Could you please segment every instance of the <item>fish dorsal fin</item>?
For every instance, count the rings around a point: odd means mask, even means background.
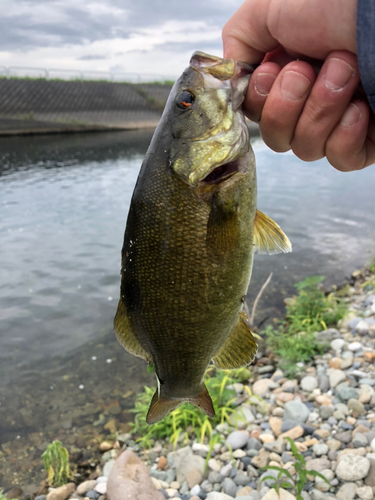
[[[163,390],[162,386],[160,387],[161,391],[157,390],[156,391],[152,399],[148,413],[145,421],[149,424],[153,424],[159,421],[176,408],[182,403],[189,402],[200,408],[203,411],[212,419],[215,415],[212,400],[204,384],[201,392],[198,396],[190,398],[170,398],[163,396]]]
[[[146,352],[141,345],[136,337],[134,333],[128,317],[127,311],[125,306],[120,299],[117,311],[114,322],[114,329],[118,340],[121,345],[130,353],[136,356],[144,359],[150,364],[152,364],[152,359],[151,355]]]
[[[288,238],[278,225],[274,221],[258,210],[257,209],[254,225],[254,240],[255,250],[260,254],[265,254],[272,255],[280,253],[288,253],[292,251],[292,246],[290,241]]]
[[[248,321],[245,314],[241,312],[238,322],[235,326],[221,349],[213,359],[215,366],[220,369],[234,369],[243,367],[249,365],[253,360],[257,351],[257,344],[250,329]]]

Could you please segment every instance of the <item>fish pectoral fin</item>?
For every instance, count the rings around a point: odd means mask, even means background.
[[[215,357],[213,357],[213,362],[218,369],[237,369],[249,365],[253,360],[257,351],[257,344],[251,331],[245,314],[241,312],[238,323],[235,326],[221,349]]]
[[[169,413],[179,406],[181,403],[189,402],[203,410],[208,416],[212,417],[216,416],[211,398],[206,387],[203,385],[202,392],[197,397],[191,398],[178,398],[174,399],[165,397],[162,394],[162,387],[160,395],[158,389],[154,393],[146,419],[147,424],[154,424],[161,420]]]
[[[260,254],[265,254],[272,255],[280,253],[288,253],[292,251],[292,246],[290,241],[288,238],[278,225],[278,224],[257,209],[254,225],[254,240],[255,250]]]
[[[114,330],[116,334],[118,340],[121,345],[130,353],[138,357],[145,359],[147,362],[152,364],[152,359],[151,355],[146,352],[141,345],[136,337],[134,333],[128,317],[127,311],[125,306],[120,299],[118,306],[117,312],[114,321]]]

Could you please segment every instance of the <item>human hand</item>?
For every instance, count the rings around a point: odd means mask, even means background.
[[[260,123],[262,136],[267,145],[276,151],[283,152],[291,149],[301,160],[310,161],[327,156],[328,161],[337,169],[345,171],[360,169],[375,162],[375,116],[368,104],[360,98],[359,75],[356,55],[356,14],[357,0],[346,0],[344,9],[342,2],[329,0],[246,0],[223,28],[224,56],[254,64],[263,61],[252,76],[244,106],[247,117]]]

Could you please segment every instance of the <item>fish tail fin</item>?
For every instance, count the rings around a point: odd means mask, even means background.
[[[200,408],[203,411],[211,418],[215,416],[212,400],[205,385],[203,385],[202,392],[197,397],[189,398],[175,399],[164,397],[156,390],[151,402],[146,419],[147,424],[154,424],[161,420],[169,413],[179,406],[181,404],[185,402],[189,402]]]
[[[205,385],[203,383],[203,387],[202,391],[199,396],[190,400],[190,402],[199,408],[210,417],[213,418],[215,415],[215,411],[214,409],[212,400],[210,395]]]

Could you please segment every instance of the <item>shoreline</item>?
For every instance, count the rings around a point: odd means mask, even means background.
[[[243,500],[273,500],[269,479],[260,485],[262,473],[259,468],[269,464],[292,469],[293,461],[286,444],[279,436],[288,431],[308,461],[313,461],[314,469],[324,474],[331,483],[330,489],[323,480],[310,481],[303,498],[307,500],[320,500],[324,498],[354,498],[355,493],[360,498],[372,500],[375,492],[375,356],[375,290],[363,290],[363,284],[370,275],[367,269],[353,272],[346,288],[347,296],[343,299],[349,304],[349,314],[337,328],[320,332],[318,336],[330,343],[330,349],[325,354],[316,356],[304,368],[304,373],[292,380],[286,378],[279,368],[273,355],[262,344],[256,365],[251,367],[253,378],[234,385],[236,396],[247,421],[239,423],[239,430],[223,425],[217,429],[224,443],[217,443],[212,451],[206,443],[191,443],[174,452],[167,441],[155,443],[151,450],[142,450],[129,432],[130,428],[127,424],[118,433],[115,425],[105,425],[108,435],[103,441],[93,444],[95,460],[90,463],[90,457],[76,465],[80,475],[76,478],[78,486],[62,487],[63,491],[49,491],[45,482],[33,491],[20,491],[20,487],[14,487],[6,492],[6,499],[25,498],[43,500],[87,499],[96,500],[121,500],[110,495],[111,485],[115,479],[112,473],[106,497],[108,477],[118,455],[125,449],[129,455],[138,455],[141,462],[146,461],[149,472],[143,471],[150,491],[156,499],[159,492],[165,498],[225,500],[242,496]],[[192,470],[180,471],[183,462],[196,464]],[[259,397],[266,403],[266,414],[260,412]],[[293,419],[284,417],[291,407]],[[204,470],[205,460],[209,452],[208,469]],[[245,389],[246,385],[252,390],[252,397]],[[356,469],[361,477],[350,475]]]

